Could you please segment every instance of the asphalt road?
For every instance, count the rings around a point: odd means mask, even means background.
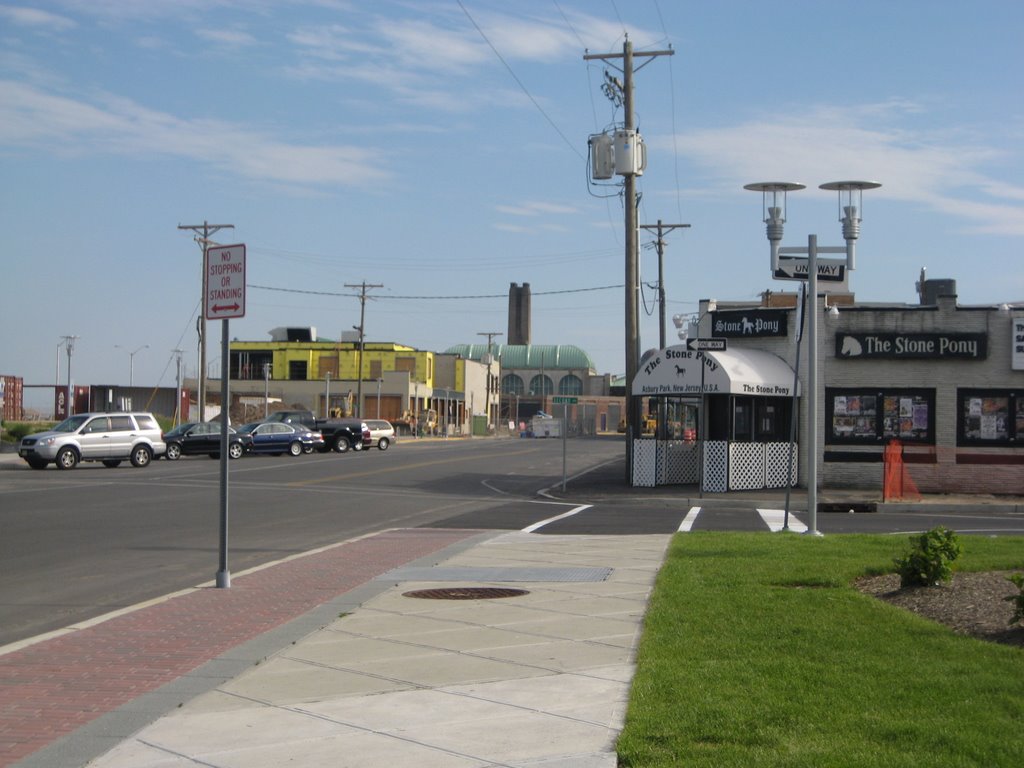
[[[567,476],[584,475],[562,495],[562,443],[558,440],[406,440],[387,451],[272,457],[246,457],[230,464],[228,566],[231,574],[384,529],[418,526],[536,531],[540,533],[584,535],[670,533],[679,530],[768,530],[781,528],[780,499],[694,498],[683,488],[628,489],[623,480],[624,443],[620,437],[568,441]],[[219,567],[220,539],[219,461],[190,456],[176,462],[158,461],[143,469],[85,464],[67,473],[51,468],[35,472],[20,462],[0,466],[0,646],[214,580]],[[944,525],[962,533],[985,535],[1024,534],[1024,515],[999,513],[981,506],[970,510],[818,515],[818,530],[827,533],[907,533]],[[798,532],[806,516],[796,511],[790,525]]]
[[[0,646],[213,580],[219,568],[220,536],[219,462],[205,457],[187,457],[171,463],[163,459],[139,470],[126,463],[113,469],[89,462],[71,471],[31,470],[21,462],[3,465],[0,477]],[[274,457],[245,457],[230,464],[228,491],[228,570],[233,573],[387,528],[447,525],[492,528],[521,528],[567,508],[538,499],[536,491],[562,480],[562,446],[557,440],[408,440],[387,450]],[[574,440],[567,466],[572,473],[622,455],[622,440]]]

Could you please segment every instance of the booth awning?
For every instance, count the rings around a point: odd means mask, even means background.
[[[789,397],[793,395],[794,372],[790,365],[775,354],[760,350],[740,348],[723,351],[691,351],[684,344],[657,351],[641,362],[640,368],[633,382],[632,394],[638,396],[699,396],[703,393]]]

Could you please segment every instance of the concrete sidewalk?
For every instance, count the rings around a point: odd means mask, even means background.
[[[186,677],[193,685],[173,683],[130,702],[15,766],[83,766],[105,743],[108,751],[87,764],[96,768],[172,768],[188,766],[400,766],[469,768],[488,766],[543,766],[547,768],[589,768],[616,765],[614,742],[622,726],[643,614],[670,537],[666,535],[592,537],[502,533],[473,535],[442,561],[406,565],[389,570],[346,597],[348,602],[327,621],[295,641],[268,649],[266,655],[195,696],[204,668]],[[204,667],[237,666],[238,651],[229,649]],[[476,589],[523,590],[523,594],[491,599]],[[402,536],[436,538],[439,530],[402,530]],[[415,590],[431,590],[427,598],[407,596]],[[469,588],[474,599],[451,599]]]

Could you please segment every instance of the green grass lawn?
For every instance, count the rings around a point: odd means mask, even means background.
[[[646,618],[625,727],[617,743],[620,767],[828,766],[1024,766],[1024,651],[956,635],[946,628],[858,592],[851,584],[856,577],[894,572],[893,559],[910,549],[906,536],[837,535],[820,538],[790,534],[700,532],[676,535],[658,579]],[[987,538],[966,536],[956,570],[1024,569],[1024,537]]]

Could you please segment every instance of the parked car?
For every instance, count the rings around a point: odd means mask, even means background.
[[[280,455],[287,452],[294,456],[320,448],[324,445],[323,435],[299,425],[294,425],[281,422],[257,422],[241,426],[237,433],[246,453],[265,453]]]
[[[368,428],[365,422],[357,418],[344,418],[318,419],[310,410],[280,410],[271,413],[265,422],[281,422],[303,427],[322,434],[324,439],[323,447],[319,449],[324,452],[332,450],[343,453],[349,450],[359,451],[372,446],[373,442]]]
[[[212,458],[219,458],[221,445],[221,425],[218,421],[217,422],[191,423],[182,431],[180,427],[165,433],[164,438],[166,446],[165,457],[173,462],[183,455],[208,455]],[[228,456],[232,459],[239,459],[246,451],[241,439],[233,428],[228,427]]]
[[[153,458],[165,453],[165,445],[159,424],[151,413],[119,413],[82,413],[67,418],[49,431],[28,435],[20,442],[19,455],[34,469],[42,469],[52,462],[60,469],[72,469],[82,461],[101,461],[106,467],[115,467],[129,459],[134,467],[146,467]]]
[[[183,436],[188,430],[203,422],[184,422],[164,433],[164,441],[165,443],[172,439]]]
[[[395,430],[392,424],[385,420],[369,419],[364,422],[370,431],[371,441],[371,445],[375,445],[381,450],[387,450],[391,443],[395,441]]]

